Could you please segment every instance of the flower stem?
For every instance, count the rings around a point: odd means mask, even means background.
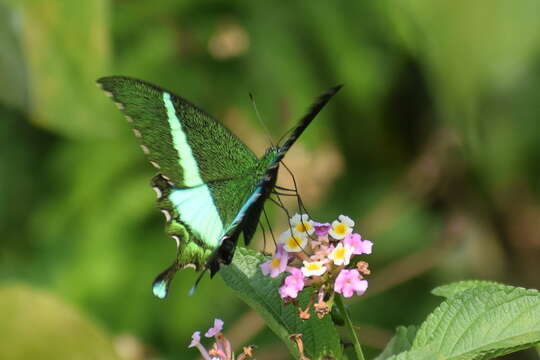
[[[349,313],[345,307],[343,303],[341,295],[335,293],[334,301],[345,320],[345,324],[350,334],[354,349],[358,360],[365,360],[360,343],[359,342],[356,332],[351,320]]]

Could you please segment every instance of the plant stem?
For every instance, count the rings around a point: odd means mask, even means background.
[[[351,320],[349,313],[345,307],[343,303],[341,295],[335,293],[334,301],[345,320],[346,326],[351,336],[351,340],[358,360],[365,360],[360,343],[359,342],[356,332]]]

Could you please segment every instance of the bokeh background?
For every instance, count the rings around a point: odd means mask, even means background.
[[[122,116],[94,85],[95,78],[106,75],[129,75],[156,83],[198,104],[223,122],[260,155],[268,144],[268,135],[257,120],[248,96],[251,91],[271,136],[276,141],[301,116],[316,95],[334,84],[345,83],[345,87],[320,114],[285,159],[295,173],[304,201],[317,221],[331,221],[343,212],[356,220],[356,229],[376,244],[369,260],[373,273],[367,295],[348,302],[370,357],[382,349],[397,325],[419,324],[441,300],[428,293],[436,285],[463,279],[487,279],[540,289],[540,101],[540,2],[533,0],[511,1],[253,1],[1,0],[0,11],[0,359],[196,359],[197,351],[185,349],[194,330],[206,331],[216,317],[224,319],[226,332],[236,347],[255,343],[257,359],[288,359],[287,351],[249,308],[237,299],[219,278],[204,280],[193,298],[186,295],[195,277],[190,271],[177,277],[168,300],[154,299],[149,288],[154,276],[174,259],[175,244],[163,234],[164,220],[154,206],[154,194],[148,185],[152,172]],[[268,205],[276,233],[282,232],[286,216]],[[523,351],[506,358],[531,359],[535,355]],[[255,246],[264,247],[259,233]]]

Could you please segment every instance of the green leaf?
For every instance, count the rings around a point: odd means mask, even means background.
[[[496,284],[474,287],[456,294],[441,304],[427,319],[420,328],[414,341],[412,351],[428,347],[446,359],[483,359],[502,355],[530,347],[536,343],[540,342],[540,295],[538,291]]]
[[[472,280],[462,281],[440,286],[432,290],[432,294],[443,297],[449,298],[454,296],[462,292],[475,287],[486,286],[496,286],[507,287],[505,285],[490,281]]]
[[[450,360],[487,359],[500,356],[537,345],[540,341],[540,293],[535,290],[529,290],[486,281],[463,281],[435,288],[433,292],[438,295],[448,297],[426,320],[415,334],[414,328],[398,328],[396,334],[376,360],[441,359]]]
[[[339,337],[329,315],[320,320],[313,312],[310,320],[301,320],[295,307],[291,305],[284,306],[278,292],[281,277],[275,279],[262,275],[259,264],[267,259],[253,250],[242,248],[237,248],[233,261],[230,266],[224,266],[220,271],[220,275],[228,286],[237,292],[238,296],[261,315],[270,329],[285,343],[293,356],[298,358],[298,352],[295,344],[288,338],[292,334],[301,333],[306,356],[313,360],[326,358],[341,359],[343,355]],[[305,306],[311,294],[310,289],[306,289],[299,295],[300,305]]]
[[[0,287],[0,336],[2,340],[2,346],[0,346],[0,359],[105,359],[118,359],[112,343],[108,336],[98,327],[74,308],[47,292],[35,290],[27,286],[19,285],[5,285]]]
[[[445,360],[446,358],[441,355],[436,353],[428,348],[423,349],[419,349],[407,351],[390,357],[388,360]]]
[[[417,330],[416,326],[400,326],[396,329],[396,333],[387,345],[383,351],[375,360],[385,360],[389,358],[394,355],[407,351],[412,347],[413,341],[416,335]]]

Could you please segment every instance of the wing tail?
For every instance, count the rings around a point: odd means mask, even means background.
[[[176,259],[175,262],[157,276],[152,284],[152,290],[154,295],[160,299],[164,299],[168,294],[170,285],[175,276],[178,271],[188,268],[196,269],[196,265],[191,263],[186,264],[182,265]]]

